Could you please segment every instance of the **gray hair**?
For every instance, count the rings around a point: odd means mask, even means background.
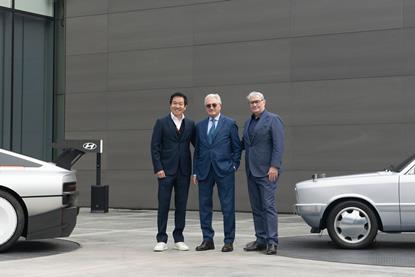
[[[254,97],[258,97],[262,99],[265,99],[263,94],[261,92],[253,91],[252,92],[248,94],[247,99],[249,102],[250,100],[250,99]]]
[[[210,94],[206,95],[206,96],[204,100],[205,105],[207,100],[207,99],[212,98],[213,98],[220,104],[222,104],[221,100],[221,96],[220,98],[219,94]]]

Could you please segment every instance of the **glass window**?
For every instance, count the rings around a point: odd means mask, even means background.
[[[415,175],[415,166],[411,168],[406,174],[407,175]]]
[[[33,167],[40,167],[41,165],[30,161],[13,156],[8,154],[2,153],[0,153],[0,166],[14,166]]]
[[[0,0],[0,6],[10,8],[12,7],[11,0]]]
[[[53,17],[54,14],[53,10],[54,12],[53,0],[29,0],[31,1],[25,0],[15,0],[15,9],[32,13],[37,14]]]

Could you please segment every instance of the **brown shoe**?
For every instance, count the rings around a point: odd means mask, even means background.
[[[267,248],[265,253],[268,255],[276,255],[277,253],[277,246],[274,244],[269,244],[268,243]]]
[[[215,249],[214,244],[215,243],[211,240],[203,240],[201,244],[202,245],[197,246],[195,250],[198,251],[202,251],[211,250]]]
[[[220,251],[225,252],[232,252],[233,250],[233,244],[231,243],[226,243],[222,248],[222,250]]]
[[[266,245],[264,244],[259,244],[255,241],[253,241],[249,243],[243,248],[245,252],[246,251],[262,251],[266,249]]]

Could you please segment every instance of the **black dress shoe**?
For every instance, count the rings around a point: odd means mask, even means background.
[[[269,244],[267,245],[266,254],[269,255],[276,255],[277,253],[277,246],[274,244]]]
[[[203,240],[201,244],[202,245],[200,245],[196,247],[196,251],[202,251],[215,249],[214,244],[215,243],[211,240]]]
[[[245,252],[246,251],[262,251],[266,249],[266,245],[265,244],[263,245],[264,244],[259,244],[255,241],[253,241],[249,243],[243,248]]]
[[[232,252],[233,250],[233,245],[232,243],[228,243],[223,246],[221,251],[224,252]]]

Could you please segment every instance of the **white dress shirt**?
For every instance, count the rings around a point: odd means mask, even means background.
[[[184,120],[185,117],[183,113],[182,116],[182,117],[183,118],[179,119],[175,116],[173,115],[175,114],[171,113],[171,117],[173,121],[176,126],[177,130],[180,130],[181,125],[183,120]]]

